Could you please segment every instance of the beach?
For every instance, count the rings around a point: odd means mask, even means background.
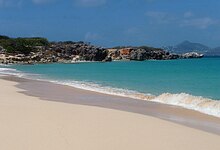
[[[158,114],[153,115],[153,113],[147,115],[127,108],[127,111],[119,108],[99,106],[86,103],[83,98],[94,99],[101,96],[97,93],[80,90],[75,92],[76,96],[72,98],[73,102],[68,102],[68,94],[62,95],[58,94],[54,89],[45,88],[44,86],[49,84],[45,82],[33,81],[12,77],[0,79],[1,90],[0,109],[0,142],[0,149],[9,150],[25,150],[29,149],[34,150],[59,150],[61,149],[100,150],[104,149],[109,150],[125,149],[129,150],[138,149],[165,149],[169,150],[184,149],[201,150],[209,149],[216,150],[220,149],[219,120],[220,119],[188,110],[181,111],[176,110],[177,114],[182,114],[182,117],[191,120],[186,116],[194,116],[194,120],[203,122],[210,123],[203,126],[197,124],[189,123],[185,124],[174,120],[169,121]],[[63,91],[73,90],[74,94],[74,88],[64,86],[58,88],[67,88]],[[103,101],[111,96],[101,94]],[[26,89],[29,85],[27,84],[32,84],[33,88]],[[49,93],[52,92],[55,96],[51,98]],[[160,112],[163,107],[158,107],[157,111]],[[167,116],[169,111],[164,111]],[[63,101],[58,100],[63,98]],[[76,99],[79,99],[78,104]]]
[[[130,0],[126,1],[102,0],[71,0],[67,1],[55,0],[0,0],[0,105],[0,150],[220,150],[220,35],[220,8],[220,1],[195,0],[191,1],[179,0]]]

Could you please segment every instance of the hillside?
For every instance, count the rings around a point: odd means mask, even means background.
[[[181,43],[176,45],[177,46],[169,46],[164,48],[169,51],[174,53],[181,54],[192,52],[196,52],[204,54],[208,52],[210,49],[209,47],[199,43],[193,43],[189,41],[185,41]]]
[[[181,43],[176,45],[177,46],[169,46],[163,47],[163,49],[172,53],[181,54],[192,52],[196,52],[200,54],[204,54],[206,56],[220,56],[220,47],[212,48],[209,47],[205,45],[198,43],[194,43],[189,41],[185,41]]]

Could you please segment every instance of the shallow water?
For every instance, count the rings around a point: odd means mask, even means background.
[[[99,63],[91,62],[93,63],[70,64],[43,64],[28,66],[24,65],[12,66],[1,66],[0,72],[31,78],[46,80],[79,88],[110,94],[123,96],[146,100],[156,101],[186,107],[184,108],[194,109],[211,115],[220,116],[220,90],[220,58],[204,58],[202,59],[174,60],[162,61],[149,61],[137,62],[133,61],[104,63]]]

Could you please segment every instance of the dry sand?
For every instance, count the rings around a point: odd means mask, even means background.
[[[138,114],[103,108],[48,101],[43,101],[38,98],[25,95],[19,92],[22,91],[14,86],[18,83],[0,79],[1,90],[0,91],[0,149],[5,150],[86,150],[147,150],[145,149],[154,150],[220,150],[220,136],[199,130],[187,127],[170,122],[147,116]]]

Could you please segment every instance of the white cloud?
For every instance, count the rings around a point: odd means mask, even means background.
[[[181,27],[193,27],[199,29],[205,29],[211,26],[219,23],[219,21],[209,17],[198,17],[191,12],[190,11],[183,13],[185,14],[179,15],[173,15],[169,13],[163,12],[158,12],[154,11],[156,12],[147,12],[145,15],[149,18],[151,22],[155,23],[164,24],[175,24]]]
[[[132,35],[139,34],[140,30],[136,27],[131,27],[127,29],[123,32],[127,35]]]
[[[185,12],[183,16],[185,17],[183,18],[189,18],[194,16],[194,14],[192,12],[188,11],[189,12]]]
[[[23,0],[0,0],[0,7],[17,7],[21,6],[21,5],[23,2]]]
[[[177,0],[143,0],[148,3],[161,2],[168,2],[171,1],[169,2],[175,1]]]
[[[93,41],[99,39],[100,39],[100,35],[96,33],[88,32],[85,34],[85,40],[89,42],[89,41]]]
[[[60,0],[0,0],[0,8],[14,7],[18,7],[22,6],[25,2],[31,2],[36,5],[40,5],[47,4],[57,1],[62,1]],[[70,0],[73,2],[78,6],[83,7],[95,7],[103,5],[108,1],[106,0]]]
[[[163,18],[167,16],[167,13],[163,12],[151,11],[149,12],[148,12],[145,14],[149,17],[150,17],[154,18],[159,19]]]
[[[203,17],[205,18],[196,18],[183,20],[180,25],[184,27],[185,26],[189,26],[198,28],[203,29],[205,29],[212,25],[214,25],[218,23],[218,21],[216,20],[212,20],[214,19],[207,17]]]
[[[77,5],[85,7],[94,7],[104,5],[106,2],[106,0],[74,0]]]
[[[162,24],[166,23],[170,23],[176,20],[176,17],[168,13],[164,12],[155,11],[151,11],[149,12],[148,12],[145,14],[146,16],[154,21],[156,21],[158,23]]]
[[[144,0],[147,2],[152,2],[156,0],[154,0]]]
[[[47,3],[54,2],[56,0],[33,0],[31,1],[35,4],[46,4]]]

